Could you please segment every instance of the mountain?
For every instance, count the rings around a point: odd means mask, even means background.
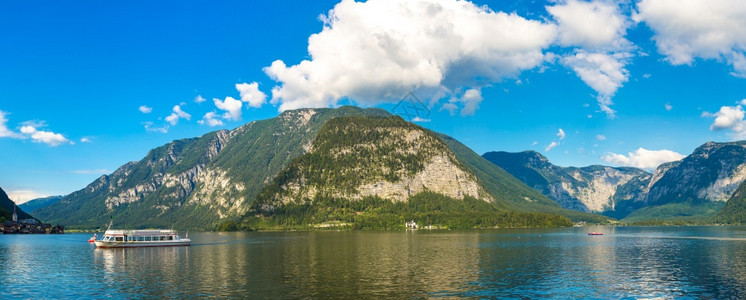
[[[459,199],[470,197],[489,202],[495,201],[479,182],[476,176],[465,168],[443,142],[433,133],[398,117],[366,117],[352,116],[331,119],[319,132],[308,152],[291,162],[276,178],[274,184],[268,186],[258,199],[257,205],[272,206],[321,197],[355,200],[373,196],[392,201],[406,201],[414,195],[427,191]]]
[[[746,141],[724,143],[708,142],[694,150],[693,153],[681,160],[662,164],[651,174],[635,168],[617,168],[602,166],[593,166],[581,168],[570,167],[566,168],[553,165],[544,156],[532,151],[518,153],[496,152],[484,153],[485,158],[501,167],[528,185],[536,189],[566,208],[599,213],[631,222],[651,220],[668,220],[708,222],[722,209],[715,219],[725,223],[732,223],[735,217],[742,213],[739,204],[743,200],[736,191],[746,178]],[[728,206],[731,200],[737,200]]]
[[[50,197],[39,198],[30,200],[24,203],[19,205],[20,208],[31,213],[35,210],[39,208],[45,207],[54,204],[64,197],[62,196],[48,196]]]
[[[642,199],[652,175],[640,169],[624,167],[592,166],[579,168],[573,167],[561,167],[551,164],[547,158],[534,151],[525,151],[520,153],[498,152],[489,152],[482,155],[485,159],[499,166],[526,184],[552,199],[564,208],[584,212],[598,213],[617,218],[622,218],[643,205]]]
[[[518,202],[528,207],[533,203],[541,203],[558,211],[563,211],[559,206],[498,168],[482,171],[479,177],[473,160],[465,159],[469,154],[464,149],[452,150],[464,146],[448,137],[442,136],[397,117],[346,116],[329,120],[316,136],[307,153],[291,161],[259,195],[246,219],[250,225],[259,227],[316,225],[325,227],[330,221],[358,228],[392,228],[403,225],[408,218],[452,228],[492,227],[496,226],[570,225],[569,221],[548,214],[516,212]]]
[[[151,150],[141,161],[126,163],[111,174],[102,176],[84,188],[64,197],[57,203],[38,209],[34,212],[43,219],[73,227],[84,228],[99,228],[108,224],[110,216],[114,217],[115,226],[131,228],[154,227],[169,227],[210,229],[223,220],[236,219],[247,212],[250,204],[262,188],[292,159],[306,152],[312,139],[325,122],[335,117],[347,115],[369,115],[374,116],[389,115],[386,111],[379,109],[363,109],[352,107],[343,107],[336,109],[304,109],[287,111],[275,118],[251,122],[230,131],[224,130],[209,133],[197,138],[177,140]]]
[[[646,205],[645,209],[637,211],[629,216],[628,220],[669,219],[675,218],[683,220],[704,221],[716,214],[734,194],[736,190],[746,177],[746,141],[724,143],[708,142],[694,150],[692,154],[679,161],[662,165],[657,169],[650,182],[644,200]]]
[[[551,199],[527,185],[517,178],[498,166],[479,155],[469,148],[451,137],[441,134],[437,134],[441,139],[464,165],[475,174],[495,198],[500,199],[512,210],[527,212],[536,212],[557,214],[567,217],[574,221],[585,221],[598,223],[607,221],[606,217],[588,213],[580,212],[563,208]]]
[[[14,209],[15,204],[8,196],[2,188],[0,188],[0,220],[4,219],[7,220],[12,220],[12,216]],[[18,220],[29,219],[35,219],[21,208],[16,208],[16,212]]]
[[[746,180],[739,185],[739,186],[720,211],[714,216],[714,222],[724,224],[746,224]]]
[[[35,214],[52,222],[64,224],[70,228],[102,228],[113,217],[116,228],[165,227],[215,229],[219,226],[231,227],[250,214],[257,196],[267,208],[299,199],[315,199],[322,195],[331,209],[374,200],[390,211],[390,216],[404,217],[394,212],[413,211],[420,213],[435,202],[453,212],[470,210],[483,215],[484,224],[459,223],[455,228],[478,227],[491,222],[503,226],[534,226],[538,224],[566,224],[567,219],[550,214],[559,214],[574,220],[605,220],[597,216],[566,210],[451,138],[437,134],[396,117],[383,110],[342,107],[334,109],[301,109],[284,112],[275,118],[251,122],[235,129],[212,132],[201,137],[177,140],[151,150],[140,161],[126,163],[111,174],[102,176],[84,188],[64,197],[56,203],[35,210]],[[500,221],[493,222],[496,215],[488,211],[501,214]],[[316,173],[325,168],[327,173]]]
[[[711,202],[726,202],[740,184],[746,177],[746,141],[719,143],[709,142],[695,149],[693,153],[682,160],[662,166],[658,180],[652,182],[645,199],[648,204],[653,205],[684,202],[700,203]]]

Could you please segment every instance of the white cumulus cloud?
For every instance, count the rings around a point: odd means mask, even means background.
[[[152,111],[152,107],[149,107],[145,105],[142,105],[137,109],[141,112],[145,114],[151,113]]]
[[[441,99],[458,90],[477,90],[487,84],[510,77],[543,64],[546,58],[543,49],[548,48],[556,38],[556,25],[527,19],[511,13],[495,12],[467,1],[405,0],[394,1],[372,0],[365,2],[344,0],[322,18],[325,24],[322,31],[308,38],[308,52],[311,59],[289,66],[281,60],[275,61],[263,70],[279,84],[272,89],[272,104],[279,104],[280,111],[304,107],[324,107],[336,105],[341,99],[348,99],[360,105],[372,105],[384,102],[395,102],[412,90],[431,98]],[[480,96],[447,103],[449,109],[458,104],[462,106],[464,116],[473,113],[481,100]]]
[[[713,131],[729,130],[732,132],[730,136],[734,139],[746,139],[746,121],[744,118],[745,113],[743,108],[740,104],[735,106],[723,106],[715,113],[703,112],[702,117],[713,117],[715,118],[709,129]]]
[[[630,152],[626,155],[611,153],[611,152],[600,158],[604,161],[619,166],[627,166],[640,168],[648,170],[653,170],[663,163],[680,160],[684,158],[685,156],[676,152],[668,150],[649,150],[642,148],[640,148],[633,152]]]
[[[558,24],[558,37],[560,45],[580,47],[572,54],[564,56],[561,61],[578,75],[580,79],[598,93],[597,98],[599,106],[609,117],[614,118],[615,111],[610,107],[613,103],[611,99],[615,93],[629,79],[629,73],[625,67],[629,62],[634,46],[624,37],[627,29],[631,23],[614,2],[606,1],[584,1],[571,0],[561,1],[557,4],[546,8],[549,13]]]
[[[0,111],[0,138],[4,137],[17,138],[23,138],[23,136],[18,133],[8,129],[7,124],[8,120],[6,117],[7,113],[1,110]]]
[[[241,83],[235,85],[236,89],[240,92],[241,101],[248,103],[248,106],[258,108],[265,104],[267,98],[266,94],[259,90],[257,81],[250,83]]]
[[[599,141],[603,141],[606,140],[606,136],[599,134],[600,135],[596,135],[596,139]]]
[[[7,193],[9,199],[20,205],[34,199],[46,197],[51,196],[48,194],[42,193],[31,190],[12,190]]]
[[[154,132],[167,133],[169,128],[168,124],[161,127],[154,127],[153,124],[155,123],[147,121],[149,122],[145,122],[141,123],[148,132]]]
[[[428,119],[422,118],[418,116],[417,116],[410,121],[415,122],[431,122],[431,119]]]
[[[196,103],[201,103],[206,101],[206,100],[202,95],[198,95],[192,100]]]
[[[654,34],[653,38],[660,53],[673,65],[692,64],[696,58],[721,60],[732,66],[734,75],[746,78],[746,1],[740,0],[642,0],[637,5],[638,12],[633,17],[636,22],[643,22],[653,30]]]
[[[214,112],[209,112],[204,115],[202,120],[196,121],[200,124],[203,125],[207,125],[211,127],[220,126],[225,124],[219,119],[220,117]]]
[[[21,126],[21,133],[22,133],[28,136],[35,142],[40,143],[44,143],[48,145],[53,147],[61,145],[67,143],[72,144],[74,143],[70,141],[61,134],[48,131],[41,131],[34,127],[29,125]]]
[[[556,137],[557,135],[558,139],[557,141],[553,141],[545,148],[545,152],[547,152],[556,147],[560,145],[562,140],[563,140],[566,138],[566,134],[564,130],[561,128],[559,128],[557,134],[556,132]]]
[[[587,52],[583,50],[580,50],[572,56],[567,56],[563,58],[562,63],[574,70],[581,79],[585,83],[598,93],[597,100],[600,108],[610,117],[614,117],[615,112],[610,106],[614,103],[611,99],[616,92],[629,78],[629,72],[624,68],[630,55],[627,53],[620,53],[612,54]]]
[[[191,116],[191,115],[187,113],[182,110],[180,105],[175,105],[172,110],[172,113],[164,119],[172,125],[176,125],[177,124],[179,119],[183,119],[190,120]]]
[[[459,103],[463,105],[460,114],[463,116],[474,115],[480,104],[483,99],[480,89],[469,89],[463,93],[460,98],[452,98],[449,102],[450,105],[444,105],[443,109],[449,110],[453,115],[459,106],[455,103]]]
[[[547,152],[554,148],[555,147],[559,145],[559,143],[555,141],[553,141],[545,148],[545,152]]]
[[[546,8],[549,13],[558,24],[558,37],[560,45],[567,46],[582,46],[586,48],[598,48],[617,47],[624,46],[627,42],[624,38],[628,24],[627,18],[620,12],[615,4],[603,1],[593,1],[589,2],[583,1],[569,0]]]
[[[233,98],[229,96],[222,101],[220,99],[216,98],[213,99],[215,106],[219,109],[226,112],[222,115],[223,119],[236,121],[241,119],[242,113],[242,102]]]

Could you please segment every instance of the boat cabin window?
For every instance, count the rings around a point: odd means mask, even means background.
[[[173,236],[168,236],[168,240],[173,240]]]
[[[116,237],[116,241],[123,241],[123,237]]]

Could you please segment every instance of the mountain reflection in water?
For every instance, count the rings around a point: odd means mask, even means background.
[[[738,227],[660,227],[604,228],[529,229],[462,231],[368,232],[272,232],[250,233],[189,233],[194,243],[189,247],[122,249],[96,249],[85,242],[89,234],[0,236],[0,262],[4,267],[0,298],[206,297],[267,298],[414,298],[428,297],[607,298],[636,297],[745,298],[746,292],[746,229]],[[587,231],[603,231],[604,236],[587,236]]]

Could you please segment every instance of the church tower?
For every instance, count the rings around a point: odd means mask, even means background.
[[[18,220],[16,210],[17,205],[14,205],[14,208],[12,217],[12,221],[14,222],[18,222]]]

